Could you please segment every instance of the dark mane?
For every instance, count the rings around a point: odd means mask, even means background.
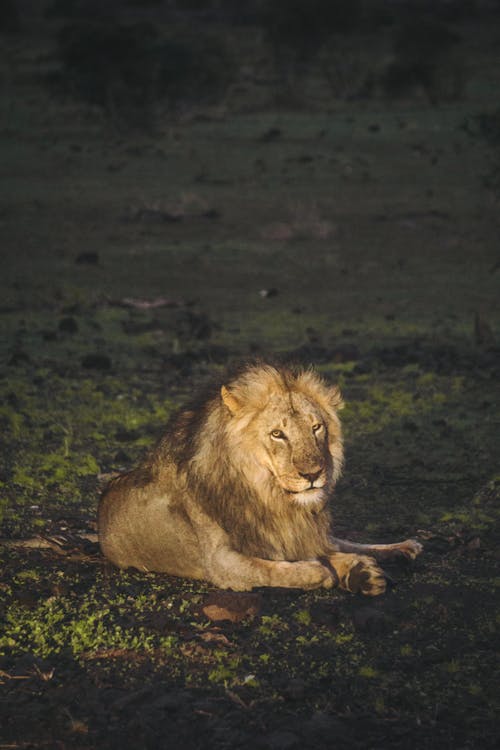
[[[247,555],[262,556],[272,559],[301,560],[316,556],[320,550],[329,548],[328,533],[331,519],[328,509],[314,511],[288,501],[279,487],[272,489],[272,502],[266,502],[248,480],[228,449],[226,427],[231,417],[221,399],[221,385],[230,386],[253,370],[273,369],[286,390],[291,389],[303,367],[250,360],[230,367],[209,382],[174,414],[169,421],[164,435],[149,457],[153,473],[158,473],[162,464],[172,463],[188,477],[188,483],[196,500],[203,508],[227,533],[235,550]]]
[[[275,357],[274,359],[251,358],[238,361],[226,367],[224,371],[214,376],[208,381],[170,417],[166,427],[165,432],[156,449],[161,456],[168,454],[180,468],[185,468],[195,456],[197,449],[197,438],[215,401],[220,398],[220,393],[222,385],[228,385],[237,380],[248,371],[265,365],[273,367],[282,375],[286,385],[290,384],[301,370],[301,366],[295,363],[289,363],[285,365],[282,358]]]

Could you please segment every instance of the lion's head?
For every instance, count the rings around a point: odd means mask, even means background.
[[[221,398],[229,417],[226,423],[227,444],[231,446],[231,451],[250,484],[263,490],[259,494],[265,497],[269,494],[269,489],[282,491],[286,501],[311,508],[319,508],[324,505],[341,471],[343,460],[343,448],[340,422],[336,412],[343,406],[339,388],[329,386],[315,373],[309,370],[297,372],[265,365],[251,367],[221,388]]]

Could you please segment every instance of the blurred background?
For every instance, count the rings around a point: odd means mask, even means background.
[[[48,357],[64,368],[89,352],[122,367],[131,355],[175,367],[254,353],[289,350],[319,362],[356,360],[376,339],[432,341],[495,345],[498,275],[498,202],[500,187],[500,10],[498,2],[470,1],[282,0],[149,2],[73,0],[39,2],[2,0],[2,28],[2,292],[5,307],[33,313],[23,334],[14,315],[7,351],[11,356]]]
[[[344,418],[352,487],[346,510],[359,498],[358,514],[369,524],[378,510],[388,522],[394,496],[384,496],[387,472],[413,484],[422,467],[445,483],[438,489],[421,480],[421,523],[440,518],[458,498],[465,500],[494,471],[498,377],[500,174],[500,3],[468,0],[462,2],[302,0],[119,2],[2,0],[0,172],[1,272],[0,339],[4,463],[0,506],[8,532],[17,534],[67,518],[69,506],[88,523],[93,517],[100,479],[135,462],[161,431],[172,410],[200,384],[237,358],[278,356],[313,365],[342,386],[347,403]],[[355,482],[366,487],[366,473],[381,487],[379,506],[367,505]],[[400,505],[397,527],[415,523],[413,508]],[[478,465],[464,485],[463,471],[472,462]]]

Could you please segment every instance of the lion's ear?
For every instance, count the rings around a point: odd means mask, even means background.
[[[241,407],[241,405],[237,398],[223,385],[221,388],[221,397],[224,404],[232,415],[236,414]]]
[[[344,408],[344,403],[340,389],[338,386],[332,386],[328,388],[329,392],[329,401],[332,408],[336,411],[340,410]]]

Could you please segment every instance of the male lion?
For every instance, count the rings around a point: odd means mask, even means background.
[[[393,556],[416,557],[423,548],[414,539],[390,545],[361,545],[334,538],[331,533],[331,517],[327,506],[342,468],[343,452],[340,421],[336,412],[343,406],[339,388],[328,386],[316,373],[256,364],[247,366],[222,386],[213,391],[199,404],[180,411],[172,420],[158,445],[137,468],[112,480],[100,501],[98,522],[101,548],[106,557],[121,568],[131,567],[209,581],[220,587],[242,590],[263,586],[306,588],[339,586],[344,589],[374,596],[384,592],[387,580],[375,561]]]

